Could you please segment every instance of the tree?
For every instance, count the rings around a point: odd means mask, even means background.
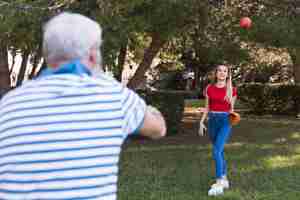
[[[1,45],[3,44],[0,40],[0,98],[4,93],[10,89],[10,83],[8,63],[8,59],[7,46],[5,45]]]
[[[41,51],[41,28],[43,23],[48,16],[49,12],[48,3],[47,1],[32,1],[16,0],[18,1],[5,2],[1,2],[0,5],[1,12],[0,15],[1,20],[0,29],[0,39],[2,48],[2,55],[7,55],[7,51],[20,51],[23,56],[22,66],[21,66],[19,75],[18,76],[18,85],[20,85],[24,79],[25,73],[27,70],[27,61],[31,54],[40,55],[40,58],[36,57],[34,58],[37,60],[41,58],[41,53],[37,51]],[[2,63],[1,68],[4,73],[2,80],[7,80],[1,83],[0,87],[10,88],[10,81],[6,81],[10,79],[8,71],[8,56],[1,56]]]
[[[235,66],[239,66],[249,60],[248,50],[243,48],[242,44],[242,39],[240,30],[238,26],[239,16],[237,12],[239,5],[231,5],[228,0],[227,3],[220,1],[210,1],[207,11],[207,20],[209,23],[201,25],[200,20],[204,17],[200,12],[197,18],[195,18],[196,22],[186,30],[186,34],[180,36],[174,40],[171,41],[172,44],[165,50],[181,56],[180,61],[188,68],[192,69],[195,72],[196,88],[200,83],[202,88],[204,84],[204,78],[210,70],[218,64],[225,63]]]
[[[135,88],[143,79],[144,74],[149,68],[151,64],[153,59],[161,49],[165,43],[179,35],[184,35],[184,31],[189,27],[194,25],[195,22],[200,22],[195,20],[195,18],[198,18],[199,14],[204,17],[199,20],[203,25],[206,24],[206,17],[205,17],[207,6],[203,1],[184,0],[180,1],[174,1],[170,0],[168,1],[153,1],[150,3],[148,2],[142,5],[141,4],[139,15],[137,15],[143,17],[147,23],[148,27],[145,31],[151,38],[151,42],[148,48],[144,52],[144,56],[142,62],[141,62],[135,75],[129,83],[129,86]],[[152,13],[154,15],[148,15]]]
[[[296,0],[266,0],[264,1],[256,1],[252,6],[252,13],[250,12],[253,16],[254,25],[252,29],[250,29],[246,35],[247,39],[264,45],[273,47],[286,48],[290,54],[293,63],[294,79],[295,83],[300,84],[300,39],[298,36],[300,32],[300,14],[299,10],[300,6],[300,1]],[[242,1],[245,3],[248,1]]]
[[[128,85],[133,88],[137,87],[143,79],[145,73],[151,65],[153,58],[156,56],[167,41],[179,34],[183,34],[185,29],[189,26],[193,25],[195,21],[194,16],[200,12],[205,12],[206,7],[202,0],[183,0],[179,1],[171,0],[154,0],[150,1],[146,0],[116,1],[106,0],[100,1],[92,0],[82,1],[79,0],[75,1],[63,1],[69,9],[78,11],[95,19],[103,26],[104,32],[104,43],[103,47],[105,66],[110,66],[110,68],[118,68],[118,73],[120,73],[124,59],[125,51],[130,51],[136,55],[143,49],[142,57],[139,60],[140,64],[134,76]],[[119,56],[118,63],[115,62]]]

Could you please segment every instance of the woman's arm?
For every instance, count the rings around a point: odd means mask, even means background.
[[[204,123],[205,120],[207,116],[207,114],[209,110],[208,101],[209,103],[208,98],[206,95],[205,102],[205,109],[203,109],[203,113],[201,118],[200,123]]]
[[[237,88],[234,87],[233,90],[233,95],[231,103],[231,110],[229,111],[234,112],[235,103],[237,99]]]
[[[203,108],[202,107],[201,112],[203,112],[199,125],[198,135],[199,134],[201,136],[203,136],[205,131],[206,131],[206,128],[204,124],[205,119],[206,119],[209,108],[208,104],[209,100],[208,102],[208,97],[206,97],[205,104],[205,108]]]
[[[234,112],[234,108],[236,100],[237,99],[236,96],[233,96],[231,104],[231,112]]]

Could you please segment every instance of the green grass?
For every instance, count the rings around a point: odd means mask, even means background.
[[[204,107],[205,105],[205,101],[204,99],[200,99],[194,100],[194,99],[192,100],[186,100],[185,102],[185,106],[188,107],[196,108],[200,107]]]
[[[197,137],[195,130],[190,130],[190,136],[177,136],[177,143],[172,143],[167,141],[175,138],[166,138],[162,141],[148,141],[145,145],[133,142],[126,146],[121,156],[119,186],[119,200],[205,200],[213,199],[222,200],[299,200],[300,192],[300,125],[299,121],[262,120],[249,119],[241,122],[240,125],[234,128],[232,137],[229,143],[226,147],[226,156],[229,167],[229,176],[231,183],[231,189],[225,192],[224,196],[216,197],[208,197],[207,192],[209,186],[213,181],[214,168],[211,156],[211,146],[208,142],[207,137]]]

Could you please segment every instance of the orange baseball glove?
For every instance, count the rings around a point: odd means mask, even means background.
[[[236,112],[231,112],[229,115],[229,119],[230,123],[232,126],[236,125],[240,122],[241,118],[239,114]]]

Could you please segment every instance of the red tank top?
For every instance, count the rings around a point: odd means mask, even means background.
[[[206,96],[208,97],[209,101],[209,110],[211,111],[228,112],[231,110],[231,106],[224,98],[226,94],[226,87],[219,88],[217,87],[213,84],[209,84],[206,88]],[[233,89],[233,96],[236,97],[237,95],[237,90],[234,86]]]

